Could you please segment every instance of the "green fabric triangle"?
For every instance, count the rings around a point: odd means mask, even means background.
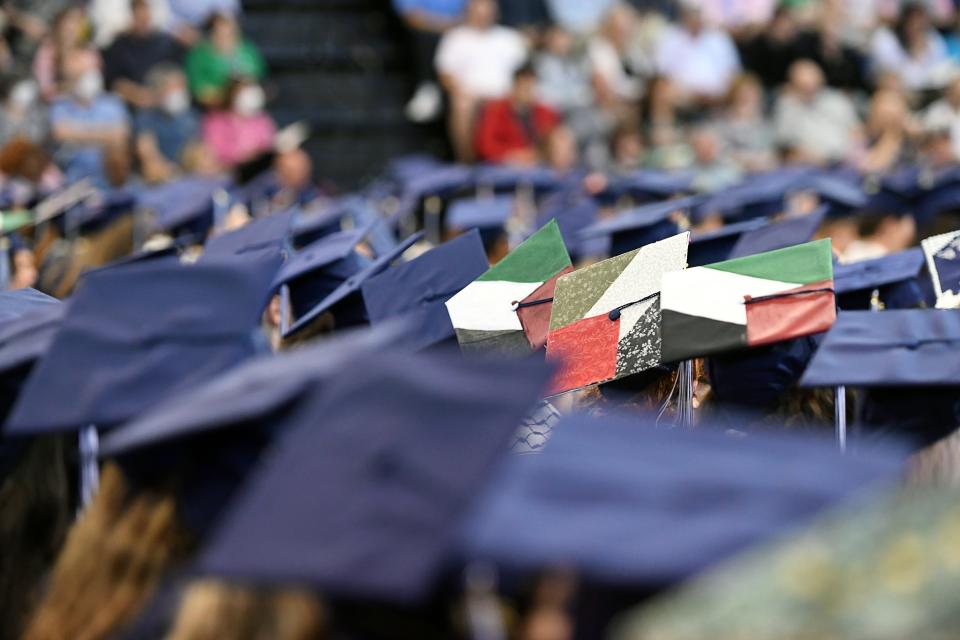
[[[817,241],[746,257],[721,262],[705,266],[708,268],[752,277],[804,285],[833,279],[831,243],[830,238]]]
[[[520,245],[506,257],[480,277],[478,281],[503,281],[523,283],[545,282],[562,270],[572,265],[556,221],[552,220]]]

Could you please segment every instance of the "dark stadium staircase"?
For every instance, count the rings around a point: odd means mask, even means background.
[[[445,153],[441,125],[422,126],[410,124],[402,111],[413,90],[404,33],[387,0],[244,0],[244,28],[248,37],[259,46],[269,65],[269,78],[265,83],[271,96],[270,110],[281,126],[302,119],[310,124],[313,136],[306,146],[314,161],[316,177],[345,191],[357,188],[378,173],[388,159],[411,152]]]

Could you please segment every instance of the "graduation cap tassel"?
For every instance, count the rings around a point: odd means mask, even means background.
[[[690,429],[693,425],[693,365],[691,360],[685,360],[680,365],[678,371],[679,385],[678,396],[678,422],[681,427]]]
[[[506,640],[507,635],[499,603],[496,594],[497,576],[495,567],[484,563],[473,563],[466,567],[464,572],[466,607],[470,636],[473,640]]]
[[[835,388],[835,425],[837,442],[839,447],[842,452],[846,452],[847,436],[846,411],[846,393],[845,386],[842,385]]]
[[[80,479],[80,504],[81,511],[90,505],[98,490],[99,484],[99,469],[98,465],[99,437],[95,425],[90,425],[80,430],[79,435]]]

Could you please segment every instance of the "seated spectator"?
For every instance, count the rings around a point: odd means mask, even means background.
[[[438,44],[443,33],[456,25],[462,17],[466,4],[466,0],[393,0],[394,7],[406,26],[411,43],[413,71],[417,85],[416,91],[406,108],[406,117],[415,122],[427,122],[437,117],[440,113],[442,98],[438,84],[434,61]]]
[[[589,34],[597,30],[618,0],[594,0],[587,2],[580,0],[545,0],[550,18],[559,26],[567,31],[578,34]]]
[[[613,132],[610,141],[610,170],[615,173],[635,171],[643,167],[645,160],[645,147],[642,134],[639,128],[630,123],[620,124]]]
[[[788,5],[784,4],[777,8],[766,28],[744,43],[741,49],[742,60],[744,67],[757,76],[768,90],[777,88],[786,81],[788,68],[801,57],[801,35],[792,10]]]
[[[155,106],[137,111],[134,119],[137,155],[143,169],[144,177],[149,183],[166,180],[174,173],[187,144],[199,137],[199,120],[197,114],[192,110],[185,76],[179,68],[171,65],[158,65],[152,69],[147,78],[147,85],[152,93],[151,101]]]
[[[936,30],[931,27],[928,13],[925,7],[919,4],[904,5],[893,29],[883,27],[877,30],[871,42],[871,56],[876,72],[888,71],[897,74],[907,88],[912,91],[929,89],[943,86],[950,67],[946,46],[943,39]]]
[[[133,18],[130,28],[118,36],[110,47],[104,53],[106,85],[114,92],[134,107],[143,109],[154,106],[155,93],[145,82],[150,70],[160,64],[180,64],[182,57],[182,49],[178,42],[168,35],[155,27],[149,0],[129,0]]]
[[[901,93],[888,90],[878,90],[872,97],[865,129],[867,147],[857,160],[856,165],[859,171],[866,174],[881,174],[889,171],[901,164],[913,161],[916,155],[915,140],[919,131],[908,109],[906,101]]]
[[[28,59],[33,56],[42,41],[49,33],[56,16],[75,3],[70,0],[7,0],[3,5],[4,14],[9,28],[15,33],[15,57],[21,59]]]
[[[730,160],[728,155],[724,153],[721,140],[715,131],[707,126],[701,126],[694,129],[690,135],[690,144],[694,154],[694,161],[692,168],[695,173],[693,188],[701,192],[712,192],[733,185],[741,179],[742,173],[738,166]]]
[[[125,144],[129,136],[129,118],[124,104],[117,96],[104,92],[103,78],[99,68],[91,67],[83,58],[69,58],[65,63],[65,75],[69,91],[56,99],[51,108],[50,119],[53,139],[59,146],[57,155],[61,165],[66,167],[67,179],[71,182],[84,177],[103,180],[103,149],[112,144]]]
[[[199,43],[189,52],[186,62],[186,69],[191,91],[198,102],[207,107],[217,107],[222,105],[232,77],[242,76],[260,81],[265,71],[264,62],[257,48],[243,37],[234,16],[224,13],[216,13],[210,20],[207,39]]]
[[[650,80],[643,111],[646,125],[646,137],[649,149],[648,161],[652,168],[672,170],[688,167],[693,162],[692,151],[686,142],[684,129],[677,112],[677,96],[672,81],[664,76],[657,76]]]
[[[118,35],[130,29],[134,20],[132,4],[129,0],[90,0],[87,11],[94,34],[94,42],[101,49],[109,47]],[[161,31],[169,32],[171,25],[170,7],[167,0],[148,0],[153,27]]]
[[[716,131],[722,145],[731,156],[731,159],[746,171],[759,171],[772,169],[776,163],[774,134],[772,125],[766,117],[763,110],[764,102],[763,90],[757,78],[753,75],[745,74],[737,78],[732,85],[723,113],[716,124]]]
[[[274,170],[276,177],[276,185],[269,194],[269,209],[274,212],[285,210],[293,206],[306,206],[323,195],[313,181],[313,166],[309,155],[300,148],[294,148],[277,153],[274,162]]]
[[[832,89],[825,88],[823,74],[816,64],[808,60],[801,60],[792,65],[789,72],[789,83],[777,99],[774,110],[774,122],[776,137],[779,144],[789,150],[795,160],[808,163],[823,164],[841,161],[849,155],[860,132],[860,123],[853,105],[846,96]]]
[[[550,132],[561,122],[558,114],[551,108],[537,101],[536,96],[537,77],[532,66],[524,65],[515,72],[512,90],[507,98],[489,101],[482,107],[475,131],[476,158],[486,162],[525,165],[534,165],[542,160],[540,150]]]
[[[511,79],[515,70],[523,64],[527,54],[527,45],[520,33],[510,28],[497,25],[497,6],[495,0],[470,0],[467,6],[465,23],[446,32],[439,43],[435,62],[441,83],[449,96],[449,124],[451,141],[457,158],[462,161],[472,160],[471,131],[477,108],[481,101],[502,98],[510,92]]]
[[[256,157],[272,149],[277,127],[270,116],[264,112],[265,96],[263,89],[254,80],[242,79],[234,82],[228,90],[226,103],[228,107],[212,111],[205,116],[202,125],[202,139],[209,147],[218,163],[227,167],[233,167]]]
[[[45,107],[38,103],[38,89],[36,84],[31,78],[22,78],[8,82],[3,88],[2,103],[0,110],[0,148],[15,138],[25,139],[41,146],[46,143],[49,135],[48,113]]]
[[[212,16],[219,13],[234,16],[240,15],[241,11],[240,0],[168,0],[171,17],[171,32],[182,42],[189,47],[196,44],[202,36],[202,32]]]
[[[644,70],[632,56],[631,46],[636,24],[636,13],[626,5],[618,4],[613,7],[598,34],[590,40],[588,51],[593,72],[598,101],[603,107],[609,109],[619,109],[633,105],[642,97],[644,88],[643,77]]]
[[[733,80],[740,70],[739,56],[732,40],[726,32],[705,25],[701,8],[691,0],[683,0],[680,24],[668,27],[659,44],[656,56],[658,71],[671,79],[685,102],[702,103],[712,103],[726,95]]]
[[[562,125],[558,125],[553,128],[547,136],[543,146],[544,150],[544,164],[561,175],[571,174],[580,168],[579,150],[575,136],[570,129]]]
[[[802,57],[811,59],[819,65],[824,73],[827,85],[839,89],[861,91],[867,91],[871,88],[865,72],[867,65],[866,59],[860,51],[844,41],[843,32],[845,15],[840,5],[828,3],[824,7],[817,23],[817,29],[801,34],[798,45]]]
[[[48,36],[44,38],[33,59],[33,74],[39,86],[41,96],[47,101],[51,101],[65,88],[62,83],[62,72],[64,61],[68,58],[84,58],[83,65],[90,67],[101,67],[100,54],[89,43],[86,36],[86,18],[81,7],[70,6],[56,15]]]
[[[924,128],[929,132],[941,132],[946,134],[951,140],[954,158],[960,159],[960,77],[957,77],[949,84],[941,98],[930,105],[924,114],[923,119]]]

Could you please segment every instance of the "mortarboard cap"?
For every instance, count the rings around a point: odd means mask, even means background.
[[[610,255],[620,255],[641,247],[673,236],[686,228],[685,220],[693,207],[702,202],[702,196],[690,196],[641,206],[624,212],[612,219],[604,220],[584,229],[580,234],[580,239],[587,239],[599,236],[607,236],[611,238]]]
[[[206,243],[203,256],[207,257],[216,256],[229,256],[265,250],[282,250],[286,244],[292,221],[295,214],[294,209],[279,213],[271,214],[253,220],[246,225],[238,229],[213,236]]]
[[[805,169],[789,169],[750,176],[740,183],[709,195],[694,211],[694,217],[698,220],[711,215],[718,215],[728,221],[735,221],[756,218],[772,217],[783,212],[787,205],[787,199],[807,172]]]
[[[113,189],[105,192],[98,192],[75,207],[67,211],[65,219],[66,227],[78,233],[90,233],[102,228],[127,214],[132,214],[137,203],[137,198],[135,194],[125,189]]]
[[[178,389],[186,389],[234,365],[255,353],[254,333],[267,300],[272,273],[235,261],[210,262],[204,265],[182,265],[159,259],[91,273],[83,278],[47,356],[35,367],[8,421],[8,433],[30,435],[80,428],[92,424],[107,428],[122,423]]]
[[[483,165],[475,169],[474,178],[477,187],[490,189],[496,192],[514,191],[524,187],[532,189],[537,192],[543,192],[558,189],[562,184],[562,178],[555,170],[545,167],[513,167],[505,165]]]
[[[692,233],[688,255],[688,265],[692,267],[705,265],[730,259],[732,251],[739,240],[745,233],[762,228],[770,224],[768,220],[757,218],[725,225],[716,229]]]
[[[924,287],[919,282],[924,263],[923,251],[919,248],[913,248],[879,258],[847,264],[840,264],[835,267],[834,277],[835,289],[839,306],[843,311],[870,310],[874,291],[878,292],[878,302],[886,309],[906,309],[924,306],[928,302]]]
[[[820,205],[825,208],[825,214],[829,217],[842,217],[858,211],[867,205],[868,199],[861,186],[852,180],[836,175],[820,173],[802,178],[798,186],[802,189],[819,195]]]
[[[693,184],[696,176],[695,172],[683,171],[673,172],[653,170],[639,170],[615,176],[611,179],[605,189],[597,196],[601,202],[610,203],[627,197],[641,203],[671,198],[680,194],[690,193],[693,189]]]
[[[350,275],[302,315],[298,316],[290,327],[283,332],[285,338],[291,336],[304,328],[325,312],[340,306],[335,315],[338,327],[349,326],[366,322],[367,318],[360,293],[363,283],[388,269],[404,252],[423,238],[423,232],[418,232],[400,243],[392,249]]]
[[[0,292],[0,323],[15,319],[42,308],[61,305],[59,300],[32,288],[25,288]]]
[[[539,203],[537,215],[537,225],[541,226],[554,218],[559,226],[562,237],[571,254],[580,257],[591,257],[609,254],[609,239],[600,235],[587,239],[581,238],[580,232],[597,222],[600,207],[597,201],[583,190],[579,182],[564,187],[544,197]]]
[[[260,584],[295,582],[310,585],[327,595],[402,604],[416,604],[430,593],[452,550],[457,526],[466,507],[490,476],[496,460],[506,454],[506,446],[521,419],[539,397],[546,379],[545,365],[530,360],[509,362],[467,361],[455,353],[397,354],[386,351],[354,359],[320,393],[312,394],[313,405],[301,414],[302,425],[289,431],[231,507],[196,566],[200,574]]]
[[[229,185],[228,180],[217,178],[195,177],[186,177],[144,191],[140,196],[139,207],[153,212],[155,224],[161,231],[176,232],[185,229],[196,232],[199,236],[203,234],[214,224],[214,195]]]
[[[471,199],[460,199],[450,204],[446,213],[445,226],[449,230],[463,231],[475,228],[480,230],[484,245],[488,247],[504,234],[507,223],[514,211],[515,205],[515,199],[512,195]]]
[[[339,200],[331,202],[326,202],[321,205],[298,210],[293,220],[290,233],[294,247],[300,249],[322,238],[342,230],[342,221],[350,215],[350,211],[345,201]]]
[[[705,427],[692,432],[656,428],[654,416],[600,419],[576,414],[561,421],[540,455],[512,457],[472,511],[464,535],[465,556],[470,560],[491,561],[507,568],[534,571],[547,568],[573,568],[588,581],[655,591],[674,584],[744,548],[774,538],[809,520],[816,514],[882,482],[895,482],[903,458],[886,450],[845,458],[829,440],[757,434],[739,439]]]
[[[945,292],[960,293],[960,231],[954,231],[924,239],[921,243],[931,281],[935,294],[939,297]]]
[[[392,318],[401,317],[410,319],[411,333],[400,341],[416,349],[422,349],[454,337],[455,333],[445,305],[446,301],[483,274],[489,266],[479,232],[472,230],[410,261],[368,279],[362,286],[362,294],[370,323],[376,325]]]
[[[741,234],[729,255],[730,259],[739,258],[789,247],[811,241],[822,224],[826,211],[823,206],[805,215],[792,217],[766,225],[762,225]]]

